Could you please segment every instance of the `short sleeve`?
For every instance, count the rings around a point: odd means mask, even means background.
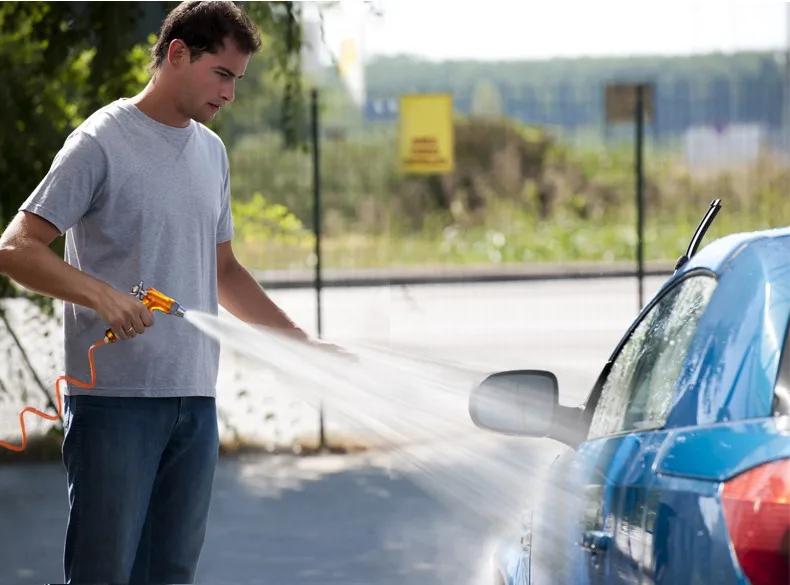
[[[223,190],[221,196],[221,208],[218,221],[217,230],[217,243],[223,243],[233,239],[234,231],[234,225],[232,213],[231,202],[230,173],[229,162],[225,154],[224,174],[223,181]]]
[[[107,175],[107,162],[104,152],[94,138],[78,131],[70,135],[54,159],[50,169],[42,180],[19,209],[38,215],[53,224],[62,234],[77,223],[90,209],[99,194],[103,190]]]

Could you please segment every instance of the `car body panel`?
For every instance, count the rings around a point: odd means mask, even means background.
[[[498,548],[495,555],[495,565],[494,569],[496,576],[500,581],[495,581],[496,585],[525,585],[529,583],[529,552],[516,543],[505,541]]]
[[[528,564],[531,569],[530,580],[516,579],[516,574],[505,583],[544,585],[562,584],[601,585],[610,583],[661,584],[691,585],[697,583],[715,583],[723,585],[739,585],[747,583],[734,565],[720,504],[720,482],[658,475],[653,471],[671,432],[628,433],[615,438],[603,438],[583,444],[577,453],[567,455],[574,461],[560,482],[563,498],[549,497],[543,503],[549,505],[539,522],[550,529],[534,532],[531,550],[533,557],[521,560],[520,565]],[[606,549],[597,554],[579,546],[587,532],[597,532],[600,539],[605,539]],[[515,566],[512,550],[507,565]]]
[[[494,563],[509,585],[552,585],[561,583],[587,585],[634,583],[639,585],[716,583],[723,585],[749,585],[733,555],[720,501],[721,482],[762,463],[790,456],[789,419],[772,417],[773,401],[790,318],[790,228],[728,236],[709,244],[672,275],[637,317],[612,354],[601,378],[640,320],[662,296],[683,279],[705,271],[719,279],[694,333],[674,391],[670,410],[662,427],[583,441],[558,458],[547,477],[542,511],[533,518],[529,547],[502,547]],[[587,409],[595,408],[595,388],[587,401]],[[605,552],[591,550],[590,543],[605,547]],[[529,579],[523,579],[525,567],[529,568]]]
[[[642,533],[644,540],[644,554],[640,568],[635,568],[630,581],[613,579],[611,583],[637,583],[641,585],[692,585],[714,583],[718,585],[746,585],[746,581],[734,563],[719,498],[720,483],[652,475],[646,495]]]
[[[775,459],[790,458],[789,422],[787,417],[735,422],[707,427],[691,428],[672,432],[663,443],[653,471],[659,474],[714,482],[727,480],[747,470]]]
[[[689,350],[689,358],[678,382],[678,404],[673,408],[666,427],[682,427],[770,416],[777,373],[790,312],[790,239],[783,237],[776,240],[761,240],[753,242],[732,260],[727,271],[721,275],[708,310],[699,323],[697,334]]]

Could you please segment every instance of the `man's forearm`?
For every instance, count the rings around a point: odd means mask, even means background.
[[[28,290],[50,297],[95,309],[97,304],[109,285],[69,265],[46,245],[36,240],[29,240],[25,238],[14,238],[0,242],[0,273],[4,274]]]
[[[305,340],[307,335],[275,304],[248,270],[238,263],[234,262],[231,266],[225,269],[219,274],[218,285],[220,304],[232,314],[241,320],[248,323],[277,329]]]

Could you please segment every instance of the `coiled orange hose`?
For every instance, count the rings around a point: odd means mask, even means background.
[[[94,350],[98,347],[113,342],[109,339],[105,339],[96,343],[89,348],[88,357],[91,375],[91,379],[90,383],[85,383],[66,376],[60,376],[55,383],[55,389],[57,400],[58,411],[57,415],[50,415],[40,411],[32,407],[26,407],[20,412],[19,417],[22,439],[22,445],[14,445],[0,440],[0,446],[15,452],[23,452],[27,445],[27,437],[24,418],[25,413],[30,412],[47,420],[56,421],[62,417],[63,404],[59,385],[61,381],[66,381],[85,389],[91,389],[95,386],[96,380],[96,373],[93,354]]]

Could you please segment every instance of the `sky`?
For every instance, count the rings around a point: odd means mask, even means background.
[[[676,0],[660,2],[629,1],[491,0],[376,0],[374,4],[385,13],[375,17],[360,0],[343,0],[341,7],[325,11],[327,48],[336,54],[343,38],[356,37],[361,40],[360,55],[365,61],[377,55],[410,54],[433,60],[458,59],[500,60],[587,56],[636,55],[652,54],[673,55],[717,51],[785,49],[788,45],[788,4],[778,1]]]

